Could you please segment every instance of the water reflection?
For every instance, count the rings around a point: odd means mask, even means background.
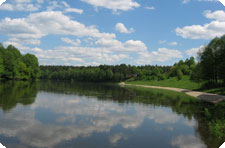
[[[38,90],[38,84],[34,82],[28,82],[20,81],[16,82],[10,81],[6,81],[8,82],[0,82],[0,107],[5,111],[7,111],[13,108],[19,103],[26,105],[32,104],[35,100]]]
[[[198,147],[202,148],[212,146],[203,138],[200,126],[207,129],[199,113],[202,107],[202,103],[182,94],[165,91],[153,90],[147,91],[143,89],[135,88],[123,88],[113,85],[98,85],[56,82],[40,82],[40,90],[37,95],[38,88],[38,84],[23,85],[19,84],[13,85],[11,90],[7,87],[11,94],[17,94],[18,88],[23,88],[28,93],[20,93],[28,95],[20,95],[14,99],[10,99],[15,101],[13,107],[9,107],[8,103],[2,103],[1,109],[8,108],[8,112],[0,112],[0,141],[8,147],[99,147],[166,147],[171,148],[176,147],[191,148]],[[24,102],[31,102],[29,106],[15,105]],[[216,137],[213,144],[221,142]],[[0,96],[8,96],[2,91]],[[7,100],[6,97],[1,100]],[[25,101],[26,99],[34,101]]]

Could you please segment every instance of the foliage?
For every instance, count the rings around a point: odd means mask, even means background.
[[[183,76],[183,74],[180,68],[179,70],[178,68],[177,72],[177,76],[178,80],[181,80]]]
[[[110,65],[90,66],[86,67],[80,66],[82,67],[66,66],[40,66],[41,70],[41,79],[63,80],[71,80],[85,82],[117,82],[127,80],[134,78],[136,79],[153,80],[161,80],[166,79],[166,75],[163,73],[165,73],[171,68],[168,66],[149,66],[151,65],[143,66],[134,66],[122,64],[118,65],[114,65],[116,66]]]
[[[38,90],[38,83],[34,82],[24,81],[7,81],[5,82],[0,82],[0,109],[1,107],[4,111],[8,111],[15,107],[18,104],[28,105],[33,103],[36,97]]]
[[[203,51],[199,53],[200,64],[201,68],[201,74],[203,79],[209,81],[209,83],[217,85],[220,84],[225,85],[225,44],[225,35],[220,38],[214,38],[203,50]]]
[[[186,89],[193,90],[197,90],[201,88],[201,84],[203,83],[199,83],[192,81],[191,81],[189,76],[182,76],[184,77],[180,80],[177,79],[177,77],[174,77],[160,81],[137,81],[125,82],[128,84],[144,85],[159,86],[168,87],[172,87]]]
[[[17,80],[22,80],[35,79],[39,77],[40,76],[40,72],[38,60],[35,56],[30,54],[22,55],[18,49],[11,45],[10,45],[5,49],[0,43],[0,78],[4,79]]]

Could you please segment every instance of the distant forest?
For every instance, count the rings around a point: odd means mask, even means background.
[[[82,66],[77,67],[73,66],[39,66],[37,58],[33,55],[29,54],[21,55],[18,49],[10,45],[6,49],[2,46],[0,46],[0,77],[4,79],[23,79],[23,80],[39,78],[41,79],[58,80],[65,80],[85,82],[118,82],[128,80],[139,80],[158,81],[167,79],[173,77],[177,77],[178,80],[181,80],[184,75],[189,76],[191,80],[196,81],[206,81],[212,85],[219,86],[217,85],[225,86],[225,35],[219,38],[214,38],[208,45],[204,47],[202,51],[198,53],[198,61],[197,63],[193,56],[185,60],[186,61],[181,60],[172,66],[160,66],[156,65],[134,66],[124,64],[118,65],[110,65],[90,66],[86,67]]]
[[[41,79],[64,80],[84,81],[87,82],[118,82],[128,80],[149,80],[156,81],[163,80],[167,79],[171,77],[177,77],[179,80],[182,79],[183,75],[189,75],[193,77],[193,80],[195,76],[196,77],[193,73],[194,70],[196,66],[195,60],[192,56],[190,59],[186,59],[185,61],[178,61],[180,62],[174,64],[174,66],[156,66],[158,65],[153,66],[149,65],[143,66],[133,66],[124,64],[112,66],[113,65],[105,65],[95,66],[83,67],[61,66],[40,66],[40,68],[42,72]]]
[[[197,63],[193,56],[185,60],[186,61],[181,60],[172,66],[153,66],[149,65],[141,66],[134,66],[122,64],[113,66],[111,65],[89,66],[87,67],[59,66],[41,66],[40,68],[42,73],[40,79],[64,80],[69,80],[91,82],[118,82],[128,80],[139,80],[158,81],[167,79],[173,77],[177,77],[178,80],[181,80],[184,75],[189,76],[191,80],[200,82],[201,81],[207,81],[211,85],[218,86],[225,85],[225,35],[220,38],[215,38],[206,46],[198,54],[198,61]]]

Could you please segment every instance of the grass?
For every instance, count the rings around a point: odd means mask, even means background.
[[[219,87],[221,88],[217,88],[202,90],[203,91],[209,93],[217,94],[224,95],[225,95],[225,88],[223,87]]]
[[[196,90],[200,89],[202,84],[200,83],[195,82],[191,81],[190,82],[189,76],[185,76],[180,80],[179,80],[175,77],[169,79],[158,81],[134,81],[124,82],[127,84],[145,85],[155,86],[170,87],[186,89],[191,90]]]
[[[209,93],[217,94],[221,95],[225,95],[225,87],[215,88],[208,89],[202,88],[204,82],[200,82],[200,83],[192,81],[191,81],[189,76],[185,76],[180,80],[178,80],[177,77],[174,77],[169,79],[158,81],[128,81],[124,83],[128,84],[141,85],[158,86],[167,87],[179,88],[191,90],[201,91]]]

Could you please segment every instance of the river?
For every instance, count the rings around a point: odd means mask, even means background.
[[[41,81],[39,82],[1,82],[0,87],[0,142],[8,148],[91,148],[185,148],[217,148],[224,142],[219,134],[212,132],[210,125],[214,121],[219,121],[220,115],[223,116],[225,110],[220,108],[215,105],[200,101],[181,93],[147,88],[123,87],[113,84],[96,84],[86,83]],[[222,112],[217,116],[212,116],[215,112]]]

